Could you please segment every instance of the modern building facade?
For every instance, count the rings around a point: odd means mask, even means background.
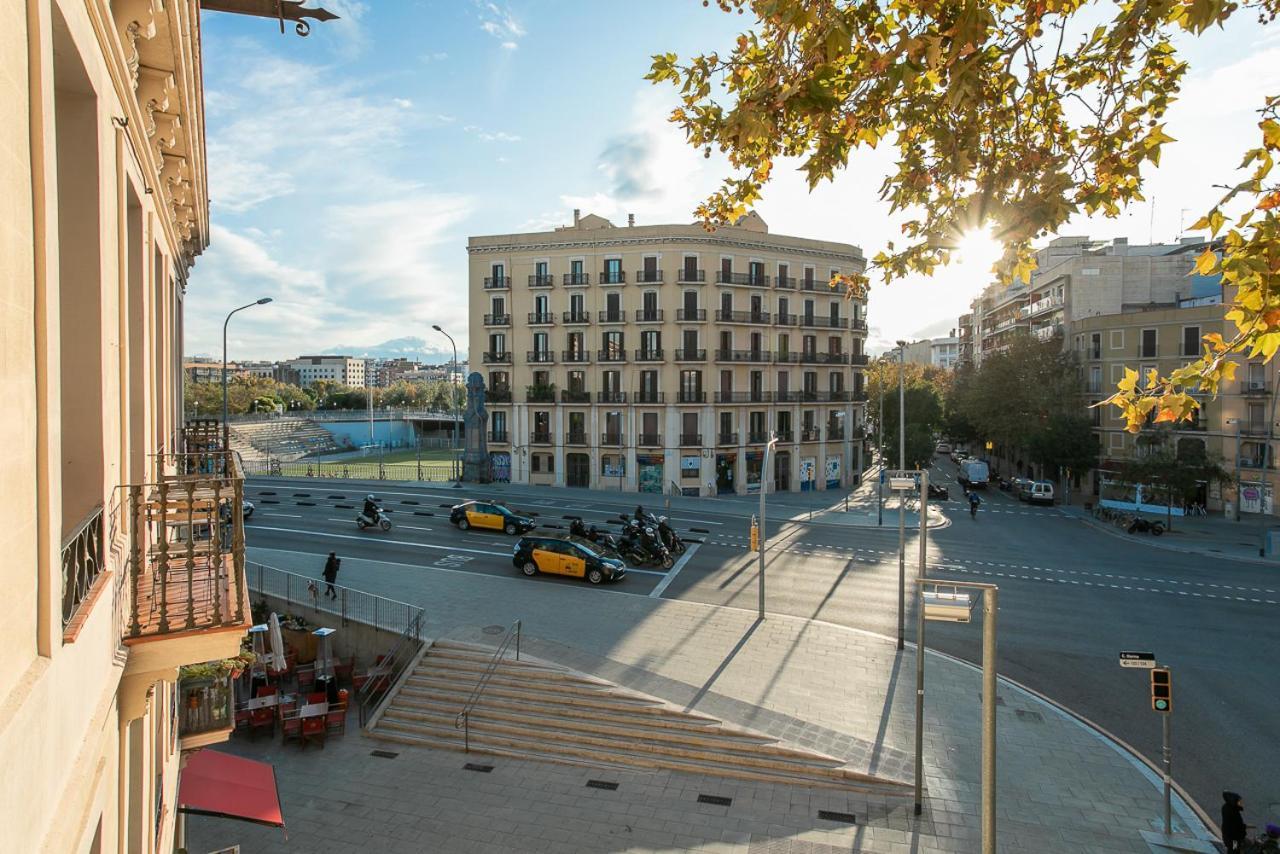
[[[573,225],[546,231],[470,238],[470,355],[486,379],[490,447],[496,477],[514,481],[664,493],[709,494],[756,492],[764,474],[779,491],[848,486],[861,463],[866,302],[829,285],[834,275],[862,271],[865,259],[855,246],[772,234],[756,214],[710,233],[698,225],[615,226],[599,216],[574,214]],[[778,439],[767,476],[763,471],[764,446],[775,433]]]
[[[322,355],[320,356],[301,356],[285,363],[289,369],[296,371],[301,385],[307,387],[320,380],[329,380],[353,387],[365,386],[369,360],[341,355]]]
[[[959,359],[960,349],[960,338],[955,335],[954,329],[949,336],[939,337],[911,342],[905,347],[904,359],[907,363],[932,366],[948,370],[954,367]]]

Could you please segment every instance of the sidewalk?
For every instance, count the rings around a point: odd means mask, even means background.
[[[1280,555],[1265,557],[1259,554],[1265,530],[1280,526],[1267,523],[1256,517],[1243,516],[1240,522],[1219,515],[1204,517],[1173,517],[1172,528],[1159,537],[1143,534],[1130,535],[1112,523],[1095,519],[1090,512],[1077,505],[1056,508],[1064,515],[1078,519],[1101,532],[1131,540],[1138,540],[1144,545],[1165,550],[1276,566],[1280,569]],[[1168,522],[1162,514],[1142,514],[1153,521]]]
[[[663,772],[565,766],[394,746],[395,759],[370,756],[386,745],[352,731],[321,752],[237,739],[220,748],[274,763],[291,838],[286,844],[278,830],[189,816],[189,849],[202,852],[237,842],[254,851],[617,851],[818,852],[858,851],[920,854],[979,850],[980,676],[976,669],[932,652],[926,658],[925,805],[922,817],[912,815],[912,800]],[[493,644],[492,628],[523,620],[523,646],[531,655],[593,674],[716,717],[826,752],[884,776],[910,781],[914,732],[914,650],[898,653],[890,639],[829,624],[779,615],[757,622],[753,612],[477,574],[414,571],[404,565],[344,558],[344,582],[425,607],[427,636]],[[1001,852],[1149,852],[1141,833],[1159,828],[1163,800],[1154,775],[1119,746],[1048,703],[1008,683],[1000,684],[998,707],[998,821]],[[1176,797],[1174,829],[1207,840],[1208,832]],[[311,560],[285,552],[255,554],[285,568]],[[585,788],[592,777],[619,782],[616,792]],[[703,792],[733,798],[728,807],[697,802]],[[854,823],[818,817],[819,809],[853,814]],[[462,770],[467,760],[495,766],[485,775]]]

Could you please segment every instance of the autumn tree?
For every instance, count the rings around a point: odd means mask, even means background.
[[[695,211],[707,227],[735,221],[759,200],[778,160],[797,159],[811,187],[834,176],[861,147],[892,146],[895,161],[879,190],[893,212],[903,216],[903,242],[884,245],[869,265],[887,283],[911,273],[930,274],[949,261],[963,234],[986,229],[1007,247],[996,269],[1002,277],[1028,279],[1035,265],[1032,242],[1054,233],[1076,214],[1116,216],[1130,203],[1142,201],[1143,171],[1173,141],[1162,122],[1189,69],[1175,43],[1181,36],[1197,36],[1237,15],[1253,15],[1266,26],[1280,13],[1280,0],[1127,0],[1113,6],[1082,0],[999,0],[939,3],[922,0],[714,0],[726,12],[751,12],[755,21],[727,54],[713,52],[682,60],[673,53],[654,55],[648,80],[677,86],[681,102],[670,115],[696,149],[724,152],[734,173]],[[1198,259],[1199,273],[1219,272],[1233,300],[1225,316],[1237,325],[1234,336],[1205,336],[1203,356],[1166,377],[1128,375],[1113,398],[1135,432],[1153,411],[1161,422],[1188,416],[1197,405],[1189,392],[1215,393],[1234,371],[1230,353],[1271,358],[1280,346],[1280,186],[1271,171],[1280,143],[1280,95],[1259,98],[1259,134],[1234,176],[1227,166],[1205,165],[1229,189],[1192,229],[1207,228],[1218,242]],[[861,288],[869,281],[862,274],[849,278]],[[1224,138],[1224,151],[1240,143]]]
[[[1225,467],[1221,459],[1207,454],[1202,443],[1196,442],[1175,449],[1166,441],[1158,441],[1151,444],[1146,452],[1127,461],[1113,478],[1118,482],[1133,487],[1141,487],[1152,490],[1153,496],[1166,505],[1167,526],[1171,529],[1173,523],[1172,506],[1180,506],[1195,500],[1201,485],[1207,486],[1215,482],[1229,484],[1234,482],[1233,474]]]
[[[932,456],[943,416],[943,395],[949,383],[948,372],[933,365],[901,364],[891,352],[872,362],[867,368],[867,386],[870,403],[870,417],[875,429],[875,437],[883,451],[886,464],[891,468],[913,468],[927,465]],[[899,462],[899,374],[902,378],[906,417],[904,435],[906,465]],[[880,423],[881,415],[880,397],[883,392],[883,423]]]

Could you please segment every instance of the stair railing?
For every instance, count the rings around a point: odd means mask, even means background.
[[[455,728],[462,728],[464,732],[464,752],[469,752],[469,717],[484,691],[499,662],[514,642],[515,649],[515,660],[519,661],[521,621],[517,619],[507,631],[497,649],[477,681],[464,706],[455,719]]]
[[[421,609],[408,620],[405,630],[392,648],[370,672],[364,684],[357,690],[356,695],[360,726],[364,727],[379,704],[397,683],[421,646],[421,633],[423,613]]]

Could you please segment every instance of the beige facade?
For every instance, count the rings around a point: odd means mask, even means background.
[[[225,465],[209,476],[188,476],[180,418],[185,277],[208,238],[198,6],[189,0],[31,0],[0,3],[0,379],[6,403],[0,422],[3,447],[0,543],[0,645],[6,657],[0,672],[0,823],[4,850],[19,852],[169,852],[175,847],[177,787],[184,748],[226,737],[217,731],[192,740],[179,737],[178,667],[235,654],[247,621],[239,519],[224,527],[212,518],[239,492],[239,481]],[[181,568],[166,548],[179,507],[202,521],[185,529],[193,548]]]
[[[515,482],[693,494],[744,493],[759,489],[765,444],[774,432],[779,438],[769,472],[774,489],[795,490],[849,484],[861,463],[866,303],[828,286],[834,274],[862,271],[865,260],[855,246],[771,234],[758,215],[708,233],[698,225],[615,226],[599,216],[575,214],[573,225],[546,232],[473,237],[469,240],[470,362],[485,377],[494,470]]]
[[[368,366],[368,360],[346,356],[302,356],[282,364],[296,372],[303,387],[309,386],[318,380],[328,380],[338,382],[350,387],[361,387],[365,385]]]

